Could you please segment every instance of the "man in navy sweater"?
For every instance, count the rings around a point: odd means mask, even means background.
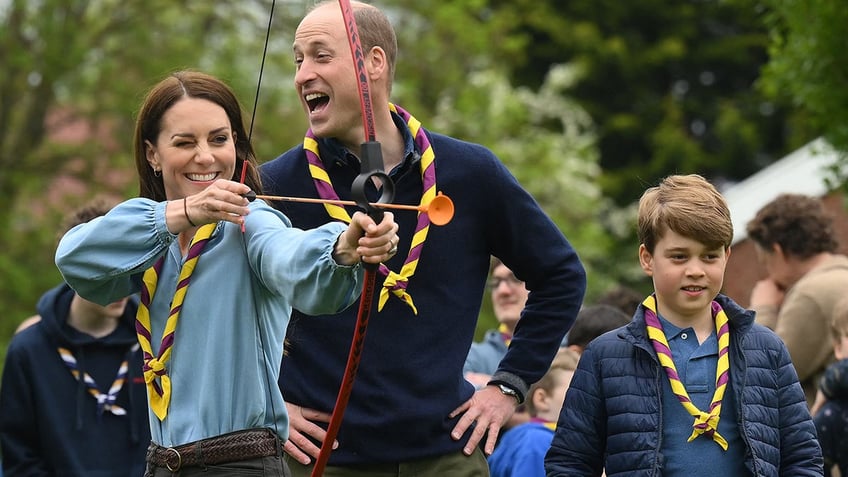
[[[372,314],[357,376],[338,436],[338,448],[332,452],[325,476],[390,475],[406,472],[421,476],[446,475],[457,477],[489,474],[479,443],[491,454],[499,431],[535,381],[545,373],[581,306],[586,284],[585,271],[577,255],[565,237],[491,151],[481,146],[427,131],[407,112],[389,102],[397,47],[394,31],[386,16],[374,6],[353,2],[370,87],[377,141],[381,143],[385,170],[395,183],[395,203],[423,205],[439,191],[452,198],[456,208],[453,220],[443,227],[430,224],[426,213],[397,211],[394,216],[400,227],[399,251],[378,277],[380,311]],[[270,195],[349,200],[352,181],[360,172],[360,146],[364,141],[355,73],[339,3],[328,0],[314,7],[301,22],[295,34],[294,54],[298,69],[294,82],[311,126],[303,143],[261,167],[263,186]],[[316,457],[340,387],[356,319],[357,306],[336,314],[300,320],[296,310],[288,331],[289,350],[283,359],[280,384],[291,417],[291,433],[285,449],[294,476],[309,475],[311,460]],[[473,339],[491,256],[499,257],[531,291],[509,349],[489,383],[479,391],[463,378],[463,365]],[[275,204],[300,228],[312,228],[333,220],[346,220],[351,211],[329,205],[280,202]],[[380,192],[369,182],[366,192],[373,201]]]

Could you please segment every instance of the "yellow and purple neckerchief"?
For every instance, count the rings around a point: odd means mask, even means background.
[[[505,324],[501,323],[498,328],[498,330],[503,341],[506,346],[509,347],[513,336],[509,331],[507,326]]]
[[[167,415],[171,393],[171,383],[165,366],[170,357],[175,338],[175,331],[192,273],[202,252],[217,224],[213,223],[200,227],[192,240],[185,262],[181,268],[169,315],[163,333],[158,355],[154,356],[151,343],[151,332],[150,307],[164,261],[164,255],[149,269],[143,274],[143,284],[136,319],[136,330],[143,354],[143,372],[151,409],[161,422]]]
[[[557,423],[555,422],[547,421],[547,420],[536,417],[531,417],[529,422],[540,424],[546,428],[552,430],[550,431],[555,431],[556,429]]]
[[[670,382],[671,388],[684,408],[695,418],[694,429],[687,442],[690,442],[702,434],[709,436],[726,451],[728,447],[728,443],[718,432],[722,401],[729,379],[729,331],[728,318],[719,304],[715,300],[711,304],[711,311],[715,321],[718,345],[718,357],[716,373],[715,392],[708,412],[701,411],[692,403],[684,386],[680,380],[672,358],[671,352],[660,321],[657,316],[655,295],[650,295],[643,302],[648,335],[658,356],[660,362],[665,369]]]
[[[83,372],[81,378],[76,358],[69,349],[62,347],[58,347],[58,353],[72,375],[77,380],[82,379],[90,395],[92,395],[97,402],[97,415],[101,416],[105,410],[117,416],[122,416],[127,414],[126,410],[116,404],[117,396],[125,383],[129,367],[128,365],[131,355],[139,348],[139,344],[134,344],[128,351],[124,359],[119,367],[115,378],[110,388],[107,393],[102,393],[94,380],[87,372]]]
[[[419,211],[410,249],[400,273],[395,273],[383,264],[379,265],[379,272],[385,277],[380,294],[378,305],[378,311],[382,310],[390,292],[405,302],[417,315],[417,310],[410,295],[406,291],[410,278],[414,275],[430,225],[429,214],[425,211]],[[421,152],[420,168],[423,188],[422,197],[419,205],[424,206],[428,205],[436,195],[434,152],[420,122],[403,109],[389,102],[389,109],[398,114],[406,123],[417,147]],[[320,158],[317,140],[310,128],[306,134],[303,144],[309,166],[309,170],[320,198],[328,200],[340,200]],[[336,204],[325,203],[324,207],[332,218],[348,223],[352,220],[345,208]]]

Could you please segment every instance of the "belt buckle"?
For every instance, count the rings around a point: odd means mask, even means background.
[[[174,447],[169,447],[165,449],[166,454],[165,457],[165,463],[166,467],[169,471],[174,472],[178,471],[181,467],[181,455]],[[172,467],[169,461],[167,452],[172,452],[177,456],[177,461],[176,465]]]

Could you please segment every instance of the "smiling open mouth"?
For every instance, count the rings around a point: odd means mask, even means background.
[[[321,93],[311,93],[307,95],[306,94],[305,99],[310,112],[314,112],[315,110],[319,109],[325,105],[329,102],[329,96],[325,94]]]

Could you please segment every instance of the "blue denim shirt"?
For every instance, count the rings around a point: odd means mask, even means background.
[[[277,385],[286,330],[293,306],[310,314],[335,313],[349,306],[359,295],[362,273],[361,266],[346,267],[336,264],[331,254],[344,224],[330,223],[309,232],[294,228],[284,215],[260,200],[251,203],[243,234],[237,224],[219,222],[194,270],[177,326],[171,356],[166,365],[173,386],[168,414],[162,422],[150,411],[152,441],[163,446],[174,446],[246,428],[263,427],[274,429],[284,441],[288,436],[288,418],[280,389]],[[137,197],[116,206],[109,213],[72,229],[61,239],[55,261],[65,279],[84,299],[105,304],[140,291],[143,272],[164,255],[164,262],[150,308],[153,352],[157,354],[183,259],[176,236],[166,229],[165,203]]]

